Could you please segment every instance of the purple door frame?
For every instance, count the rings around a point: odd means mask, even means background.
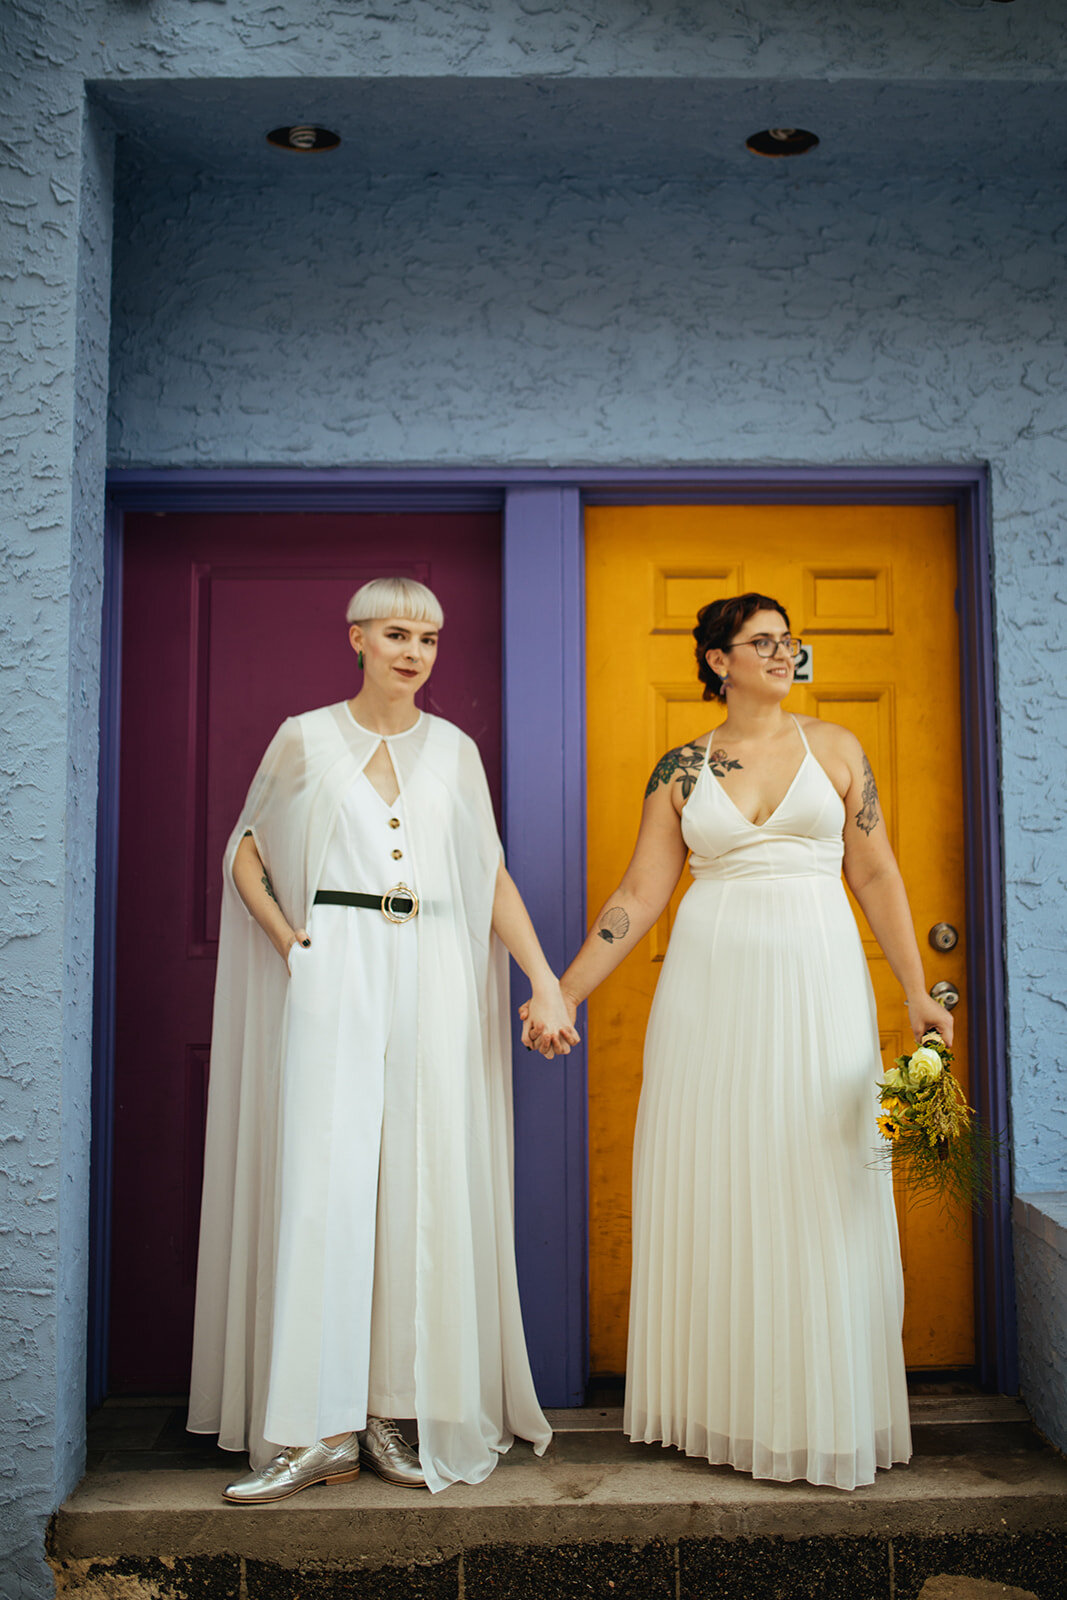
[[[916,468],[494,469],[321,469],[118,470],[109,475],[102,677],[89,1372],[90,1402],[104,1398],[107,1307],[114,951],[114,879],[118,826],[117,799],[122,519],[127,511],[503,509],[504,705],[504,824],[508,861],[557,970],[585,932],[584,625],[582,506],[591,503],[951,503],[957,510],[964,780],[973,803],[967,833],[969,992],[976,1104],[990,1127],[1003,1134],[998,1203],[978,1224],[975,1289],[978,1375],[984,1386],[1015,1393],[1017,1372],[1007,1141],[1008,1116],[1002,937],[1002,869],[988,487],[984,466]],[[515,1046],[517,1252],[532,1365],[543,1404],[582,1405],[587,1378],[587,1186],[585,1058],[581,1050],[554,1064],[535,1063]]]

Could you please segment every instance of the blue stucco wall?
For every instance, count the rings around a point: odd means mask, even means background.
[[[101,512],[112,145],[105,113],[86,116],[86,92],[113,117],[137,108],[141,141],[129,140],[118,180],[110,448],[116,464],[451,462],[991,461],[1004,762],[1013,1107],[1018,1188],[1046,1192],[1067,1184],[1067,1016],[1060,980],[1067,845],[1055,822],[1067,727],[1057,663],[1067,646],[1063,549],[1067,367],[1063,353],[1062,183],[1042,164],[1042,141],[1011,171],[1010,92],[1063,81],[1067,52],[1058,0],[971,9],[949,1],[796,0],[382,0],[374,8],[191,0],[14,0],[0,11],[0,441],[3,723],[0,1096],[1,1594],[46,1594],[42,1522],[80,1471]],[[835,83],[925,85],[927,101],[881,101],[882,163],[777,169],[686,154],[685,176],[648,157],[630,176],[607,180],[593,169],[626,124],[626,98],[543,176],[506,123],[495,135],[496,174],[425,178],[417,140],[394,177],[347,168],[343,188],[328,176],[224,175],[219,156],[193,172],[158,85],[180,91],[195,122],[197,85],[279,80],[496,79],[535,102],[544,84],[716,79],[752,114],[845,105],[825,98]],[[935,113],[981,80],[986,143],[963,171],[960,116]],[[427,119],[446,172],[449,121]],[[301,115],[333,102],[324,88],[305,88]],[[397,126],[414,100],[410,83],[396,100]]]
[[[613,463],[990,461],[993,493],[1008,887],[1007,913],[1016,1172],[1020,1188],[1057,1189],[1067,1178],[1067,1020],[1059,980],[1067,934],[1067,844],[1055,821],[1067,723],[1055,662],[1067,645],[1064,435],[1067,414],[1062,197],[1054,187],[984,187],[959,177],[820,183],[761,165],[743,187],[644,182],[631,187],[567,183],[369,183],[356,194],[170,176],[132,164],[124,170],[118,207],[111,402],[111,462],[164,465],[405,462]]]
[[[51,1592],[42,1539],[45,1518],[80,1475],[84,1458],[84,1380],[101,537],[105,456],[113,138],[86,105],[80,80],[37,56],[19,80],[0,83],[0,112],[7,128],[0,193],[0,345],[3,349],[0,562],[0,680],[3,684],[3,757],[0,761],[2,1019],[0,1023],[0,1449],[0,1591],[13,1597]],[[23,48],[6,17],[0,59],[12,60]]]

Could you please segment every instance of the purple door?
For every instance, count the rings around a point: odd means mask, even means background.
[[[184,1393],[188,1375],[222,850],[263,749],[284,716],[349,697],[359,685],[343,614],[350,595],[370,577],[399,573],[428,583],[440,597],[447,618],[438,663],[424,696],[424,708],[453,720],[479,742],[499,816],[501,745],[501,607],[500,518],[491,513],[374,515],[315,514],[127,516],[123,582],[123,647],[110,1359],[110,1392]]]

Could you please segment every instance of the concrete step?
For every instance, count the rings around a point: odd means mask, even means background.
[[[218,1489],[237,1471],[234,1460],[202,1444],[197,1466],[144,1443],[159,1421],[148,1406],[113,1417],[110,1448],[97,1448],[93,1469],[53,1521],[49,1551],[61,1592],[88,1596],[230,1596],[242,1600],[418,1595],[421,1600],[481,1600],[481,1596],[602,1596],[706,1600],[801,1600],[913,1600],[933,1574],[959,1573],[1015,1586],[1046,1600],[1067,1596],[1067,1462],[1036,1433],[1020,1403],[1000,1397],[934,1397],[912,1403],[916,1452],[910,1464],[879,1474],[876,1484],[849,1493],[802,1484],[771,1484],[655,1446],[632,1446],[622,1437],[620,1415],[609,1408],[550,1414],[557,1436],[542,1461],[519,1442],[484,1485],[457,1485],[440,1496],[397,1489],[366,1473],[355,1483],[312,1489],[270,1507],[235,1508],[221,1500]]]

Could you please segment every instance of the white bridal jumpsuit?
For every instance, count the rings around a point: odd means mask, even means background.
[[[293,946],[282,1090],[280,1167],[282,1203],[275,1288],[274,1333],[265,1432],[268,1439],[302,1443],[365,1426],[367,1416],[414,1417],[415,1241],[415,1087],[418,941],[415,920],[395,925],[370,908],[316,904],[309,923],[310,947]],[[331,838],[319,888],[380,893],[402,880],[418,891],[407,855],[403,799],[388,806],[362,772],[347,791]],[[324,1025],[339,1028],[340,1050],[318,1037]],[[344,998],[339,1015],[329,1002],[336,993]]]
[[[262,1464],[280,1445],[300,1445],[363,1426],[368,1413],[417,1419],[421,1464],[430,1490],[484,1479],[517,1433],[543,1451],[551,1436],[533,1389],[518,1300],[512,1207],[510,1015],[506,952],[491,930],[493,900],[501,852],[484,774],[475,743],[448,722],[425,713],[407,732],[386,739],[401,793],[388,807],[363,772],[383,738],[359,726],[344,702],[287,720],[264,755],[228,847],[216,987],[189,1425]],[[279,903],[292,927],[307,927],[312,944],[290,951],[290,974],[237,895],[230,870],[243,833],[251,832]],[[403,882],[419,894],[419,915],[403,925],[390,924],[376,908],[313,904],[320,888],[379,895]]]

